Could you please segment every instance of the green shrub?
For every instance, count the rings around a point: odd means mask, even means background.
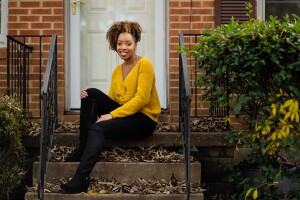
[[[0,199],[9,199],[20,185],[25,173],[22,167],[25,160],[25,150],[22,144],[21,137],[21,129],[23,128],[26,121],[23,114],[23,110],[17,101],[7,96],[2,96],[4,97],[0,97]]]
[[[231,23],[217,27],[212,30],[207,30],[200,38],[200,42],[196,44],[193,51],[186,49],[196,60],[201,73],[198,78],[198,84],[207,87],[207,99],[212,100],[210,94],[222,105],[229,106],[234,113],[241,115],[245,118],[243,129],[229,131],[227,138],[230,143],[236,145],[245,144],[253,149],[249,158],[232,166],[232,179],[235,183],[237,192],[234,196],[238,199],[255,198],[264,199],[287,199],[296,197],[292,190],[299,189],[300,169],[295,167],[300,158],[300,126],[299,119],[300,111],[299,107],[300,97],[300,26],[299,17],[294,15],[297,20],[291,21],[288,14],[282,23],[273,16],[266,22],[253,19],[240,24],[232,18]],[[256,165],[259,170],[260,176],[252,180],[244,177],[243,169],[247,165]],[[289,192],[282,192],[278,188],[283,178],[287,178],[295,183]],[[283,162],[283,157],[287,157],[292,163],[292,167]],[[220,84],[217,80],[222,80],[224,84]]]

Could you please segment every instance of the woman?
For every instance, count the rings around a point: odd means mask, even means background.
[[[155,84],[155,74],[151,62],[146,58],[141,57],[136,54],[137,44],[140,41],[142,29],[138,23],[126,21],[114,23],[107,32],[106,37],[109,43],[111,49],[117,52],[120,58],[124,60],[123,64],[117,66],[112,75],[112,80],[108,96],[97,89],[92,88],[83,90],[81,94],[80,133],[80,143],[79,147],[76,151],[67,161],[81,161],[75,174],[71,180],[66,183],[61,185],[61,188],[67,192],[74,193],[87,192],[90,181],[89,176],[93,168],[98,160],[106,139],[139,139],[149,136],[155,130],[161,108]]]

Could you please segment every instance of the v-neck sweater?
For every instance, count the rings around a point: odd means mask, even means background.
[[[150,60],[146,58],[141,58],[136,64],[133,68],[123,80],[122,64],[116,67],[112,74],[112,79],[110,88],[108,96],[119,104],[120,104],[120,107],[110,112],[111,115],[115,118],[117,118],[129,116],[139,112],[143,113],[153,120],[153,121],[158,122],[158,116],[161,112],[161,108],[157,91],[155,81],[156,81],[155,74],[152,64]]]

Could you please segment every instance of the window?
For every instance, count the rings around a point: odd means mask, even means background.
[[[8,0],[0,0],[0,9],[1,7],[0,12],[0,47],[6,46],[6,42],[7,26],[8,12],[8,8],[7,4]]]
[[[258,17],[263,20],[264,20],[268,19],[272,14],[272,16],[276,16],[279,18],[277,19],[283,20],[283,17],[287,14],[289,14],[292,19],[291,13],[292,14],[298,14],[296,15],[300,16],[300,0],[257,0],[257,9]]]

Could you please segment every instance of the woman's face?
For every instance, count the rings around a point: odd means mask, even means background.
[[[134,58],[136,47],[137,49],[137,44],[136,44],[132,35],[128,33],[120,33],[118,37],[117,46],[116,48],[117,52],[121,59],[126,60],[124,61]]]

